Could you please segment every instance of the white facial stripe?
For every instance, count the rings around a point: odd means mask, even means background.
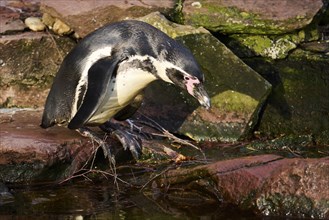
[[[150,59],[153,65],[156,69],[158,76],[163,80],[170,83],[173,83],[169,78],[166,73],[166,69],[170,69],[171,68],[179,70],[179,71],[185,73],[183,74],[190,75],[187,73],[182,69],[169,62],[164,60],[160,61],[156,59],[153,57],[146,55],[144,56],[136,55],[131,57],[126,61],[130,62],[129,61],[136,59],[143,61],[147,59]]]
[[[111,56],[111,53],[112,49],[109,45],[108,47],[104,47],[95,51],[94,51],[81,62],[84,64],[81,68],[82,70],[81,76],[76,89],[75,92],[75,99],[74,97],[72,108],[71,117],[72,119],[75,115],[77,111],[77,104],[81,91],[81,89],[85,84],[87,88],[88,82],[87,83],[88,76],[88,72],[91,66],[100,59]]]

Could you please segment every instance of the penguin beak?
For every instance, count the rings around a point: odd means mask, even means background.
[[[206,108],[207,109],[209,109],[211,106],[210,98],[205,90],[203,85],[196,77],[185,75],[184,78],[184,83],[189,94],[196,98],[202,106]]]
[[[209,109],[211,106],[211,102],[209,97],[202,84],[201,84],[194,86],[193,93],[191,95],[196,98],[199,102],[201,106],[206,107],[204,108]]]

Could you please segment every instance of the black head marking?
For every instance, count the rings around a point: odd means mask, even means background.
[[[148,72],[152,74],[158,78],[157,71],[154,65],[153,64],[152,60],[148,57],[144,59],[142,59],[138,57],[137,57],[126,63],[127,67],[127,68],[131,68],[140,69],[146,72]]]

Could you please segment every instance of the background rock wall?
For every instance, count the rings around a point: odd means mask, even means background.
[[[281,1],[277,0],[266,1],[213,1],[209,0],[195,1],[188,0],[182,1],[114,1],[24,1],[14,0],[1,2],[1,29],[0,48],[2,52],[0,56],[0,83],[1,87],[0,104],[4,107],[42,107],[52,79],[62,59],[79,39],[102,25],[129,17],[134,18],[146,15],[158,10],[173,22],[209,29],[213,36],[202,38],[195,34],[201,33],[190,28],[190,37],[179,37],[176,32],[178,28],[173,24],[163,28],[169,35],[182,41],[194,52],[208,79],[207,87],[211,90],[213,103],[216,107],[210,115],[191,109],[184,109],[190,114],[185,123],[169,128],[173,131],[178,131],[198,140],[217,140],[232,141],[252,136],[254,131],[274,137],[284,134],[313,134],[322,140],[317,143],[328,144],[328,77],[328,22],[328,0]],[[267,99],[267,95],[256,98],[258,104],[252,106],[250,96],[255,90],[254,84],[243,76],[247,69],[244,62],[271,84],[273,90]],[[211,130],[201,128],[200,122],[189,124],[197,118],[204,122],[212,116],[217,115],[215,120],[217,125]],[[231,52],[216,52],[221,41],[241,59],[231,64]],[[37,29],[25,20],[32,16],[41,18],[43,26],[47,26],[47,30]],[[184,101],[194,103],[187,98],[182,98],[176,102]],[[162,120],[164,124],[170,116],[169,112]],[[41,31],[32,34],[29,29]],[[233,77],[234,74],[241,74],[240,78]],[[227,70],[225,65],[233,67]],[[150,94],[149,103],[153,102]],[[153,25],[162,23],[155,21]],[[170,87],[168,91],[175,91]],[[195,131],[190,127],[196,127]],[[179,90],[172,93],[177,94]]]

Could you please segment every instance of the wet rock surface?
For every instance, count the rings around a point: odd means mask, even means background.
[[[244,156],[233,159],[229,157],[225,157],[216,162],[218,158],[211,156],[206,160],[194,160],[187,159],[167,164],[167,159],[156,160],[156,151],[153,151],[152,163],[147,162],[150,156],[145,155],[144,159],[128,166],[127,163],[117,167],[117,175],[135,187],[142,188],[146,196],[158,205],[168,207],[172,211],[185,207],[198,207],[202,204],[224,208],[228,206],[235,206],[241,210],[250,211],[258,215],[288,216],[322,218],[327,218],[329,210],[329,197],[328,193],[329,179],[329,157],[309,159],[296,158],[288,159],[282,156],[253,151],[262,154],[257,156]],[[38,126],[41,115],[41,110],[15,110],[2,110],[0,114],[0,163],[1,181],[10,185],[16,183],[34,184],[51,181],[53,184],[63,177],[77,156],[88,160],[91,156],[92,151],[85,150],[94,148],[92,142],[75,132],[62,127],[55,127],[45,130]],[[4,187],[0,201],[13,201],[13,195]],[[87,178],[98,179],[95,169],[93,174]],[[224,147],[224,152],[216,151],[215,155],[228,153]],[[152,166],[158,166],[162,163],[165,167],[156,169]],[[154,142],[147,146],[156,149]],[[107,164],[103,161],[103,168]],[[243,146],[240,150],[246,151]],[[195,158],[203,158],[199,156]]]
[[[329,71],[327,67],[329,64],[328,56],[300,50],[295,50],[286,60],[268,61],[258,58],[248,59],[244,59],[246,63],[252,67],[272,84],[273,91],[268,100],[268,104],[265,109],[258,131],[264,132],[270,135],[276,133],[293,134],[298,135],[313,134],[316,138],[323,133],[328,132],[329,121],[324,119],[328,117],[329,95],[329,89],[327,84]]]
[[[41,114],[41,110],[28,110],[12,109],[7,112],[5,110],[0,112],[0,155],[1,177],[4,182],[28,182],[37,180],[38,178],[46,180],[54,180],[62,175],[56,171],[47,173],[47,169],[58,164],[64,164],[70,161],[73,156],[88,142],[75,132],[64,128],[58,127],[48,130],[43,129],[39,126]]]
[[[154,190],[165,190],[167,200],[174,204],[179,204],[179,200],[190,195],[189,190],[198,199],[204,198],[205,202],[210,202],[209,195],[212,195],[214,200],[218,202],[223,206],[230,204],[236,205],[242,209],[253,209],[255,213],[261,213],[264,215],[290,216],[312,218],[328,218],[329,212],[329,175],[328,171],[329,167],[329,157],[318,159],[287,159],[274,155],[262,155],[260,156],[247,157],[217,162],[212,164],[190,168],[184,168],[168,171],[153,183]]]
[[[117,164],[118,185],[113,179],[114,174],[101,152],[95,153],[95,145],[87,138],[65,128],[55,127],[45,130],[39,127],[42,109],[0,109],[0,178],[0,205],[0,218],[8,217],[8,213],[34,213],[41,219],[50,218],[41,215],[48,212],[52,218],[69,213],[69,217],[93,216],[97,212],[102,212],[98,217],[102,218],[125,215],[146,218],[144,213],[165,212],[164,218],[188,216],[238,218],[247,216],[253,219],[261,219],[265,216],[277,216],[328,219],[329,201],[329,162],[328,104],[328,10],[322,15],[329,1],[270,1],[263,5],[258,0],[252,5],[247,1],[179,1],[81,1],[13,0],[0,2],[0,107],[42,107],[53,77],[64,56],[76,44],[70,38],[79,39],[104,24],[129,17],[134,19],[158,10],[176,22],[203,26],[218,33],[210,33],[202,28],[178,25],[167,20],[157,13],[141,18],[183,43],[192,50],[206,75],[206,88],[210,91],[214,107],[208,112],[201,109],[196,101],[172,86],[161,83],[152,85],[146,91],[146,102],[132,121],[143,130],[133,133],[143,137],[144,155],[140,161]],[[229,142],[202,142],[198,145],[204,149],[206,157],[193,148],[187,147],[174,136],[170,136],[164,128],[197,139],[220,140]],[[47,26],[47,30],[36,33],[23,24],[24,19],[37,16]],[[250,143],[231,142],[239,138],[249,136],[253,133],[257,140]],[[82,171],[87,161],[94,158],[98,162]],[[122,212],[112,208],[117,206],[126,207]],[[96,181],[89,186],[82,185],[90,180]],[[156,125],[154,130],[154,120],[161,123],[163,127]],[[116,147],[117,142],[110,140],[112,148]],[[55,185],[64,179],[68,184]],[[120,184],[120,193],[113,192]],[[228,50],[218,39],[225,43],[232,51]],[[100,180],[105,180],[100,184],[93,184]],[[210,2],[216,5],[209,8]],[[153,128],[146,127],[151,123]]]

